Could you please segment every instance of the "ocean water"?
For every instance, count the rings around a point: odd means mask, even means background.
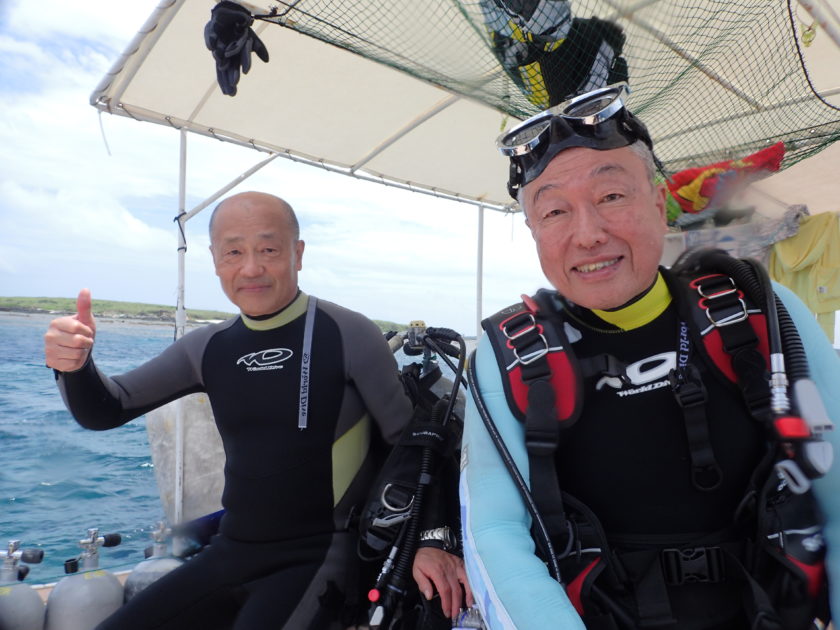
[[[86,430],[79,426],[66,410],[57,389],[52,371],[44,366],[43,338],[50,316],[0,313],[0,526],[0,545],[17,538],[26,547],[41,547],[46,554],[42,564],[32,565],[27,583],[53,582],[64,576],[63,562],[81,553],[78,541],[86,537],[88,527],[98,527],[101,534],[114,532],[122,534],[121,546],[100,549],[100,566],[113,571],[129,569],[143,559],[143,549],[151,544],[151,530],[163,518],[143,416],[115,430],[99,432]],[[173,326],[98,322],[95,356],[99,367],[109,374],[119,374],[160,353],[173,339]]]

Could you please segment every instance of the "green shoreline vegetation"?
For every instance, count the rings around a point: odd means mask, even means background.
[[[175,307],[170,306],[107,300],[92,299],[92,309],[95,317],[122,320],[139,320],[153,322],[174,323]],[[47,314],[59,316],[76,313],[76,298],[20,297],[0,297],[0,312],[10,312],[36,314]],[[210,310],[186,309],[188,323],[203,323],[228,319],[234,316],[234,313]],[[372,320],[384,331],[405,331],[407,326],[388,321]]]

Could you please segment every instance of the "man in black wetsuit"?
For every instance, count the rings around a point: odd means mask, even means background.
[[[297,279],[304,250],[295,213],[285,201],[266,193],[250,192],[232,196],[218,205],[210,220],[211,252],[225,295],[241,309],[241,316],[191,332],[139,368],[112,378],[100,373],[91,357],[96,329],[88,289],[80,292],[77,315],[53,320],[45,337],[47,365],[55,369],[59,387],[67,407],[82,426],[97,430],[115,428],[152,409],[190,393],[207,392],[226,453],[222,519],[219,533],[199,555],[146,589],[99,626],[99,630],[217,628],[243,630],[340,628],[344,605],[358,569],[355,532],[347,530],[351,514],[364,501],[375,472],[370,446],[374,431],[392,445],[412,415],[412,407],[397,376],[393,358],[377,326],[361,315],[299,291]],[[415,557],[414,575],[423,594],[431,598],[434,585],[446,615],[456,614],[462,601],[463,567],[459,558],[438,549],[422,548]]]
[[[611,86],[569,101],[529,120],[499,138],[499,147],[511,160],[509,191],[519,202],[534,239],[543,272],[553,287],[489,317],[471,365],[471,388],[480,394],[467,410],[462,448],[461,498],[465,562],[474,595],[489,628],[603,630],[658,628],[662,630],[805,630],[818,615],[825,619],[823,555],[828,538],[829,564],[839,542],[837,523],[822,529],[811,502],[801,500],[773,470],[773,427],[768,402],[760,413],[746,401],[746,391],[728,379],[701,335],[736,323],[697,313],[711,296],[659,264],[666,230],[664,189],[655,184],[651,137],[639,120],[623,107],[624,87]],[[813,378],[833,422],[840,422],[840,361],[813,318],[791,292],[774,287],[796,324]],[[835,467],[812,485],[823,509],[837,519],[839,478]],[[760,360],[747,366],[769,399],[768,379]],[[732,283],[718,285],[719,296],[736,295],[732,279],[700,268],[696,277],[717,276]],[[694,398],[681,397],[684,376],[690,379]],[[749,329],[746,305],[732,312]],[[790,526],[790,504],[801,522]],[[532,525],[539,511],[546,530]],[[528,488],[538,509],[524,499]]]

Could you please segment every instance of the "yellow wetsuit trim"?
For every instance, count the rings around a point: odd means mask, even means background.
[[[365,414],[356,424],[333,443],[332,452],[333,487],[334,506],[338,504],[362,465],[367,456],[370,444],[371,422],[369,415]]]
[[[259,320],[253,319],[242,313],[241,318],[246,327],[252,330],[259,331],[264,331],[274,329],[289,323],[306,312],[309,300],[308,295],[300,291],[296,298],[286,307],[281,311],[269,319]]]
[[[631,330],[642,326],[656,319],[671,303],[672,297],[660,272],[652,288],[642,297],[626,307],[614,311],[592,310],[596,315],[605,321],[624,330]]]

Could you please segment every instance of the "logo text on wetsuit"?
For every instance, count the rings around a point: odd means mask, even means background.
[[[311,354],[307,352],[302,353],[301,368],[300,392],[299,401],[299,416],[298,427],[302,429],[306,428],[308,416],[308,400],[309,388],[310,372]]]
[[[261,371],[283,369],[281,363],[287,360],[293,356],[293,352],[285,348],[274,348],[251,353],[244,355],[237,360],[236,365],[243,364],[247,371]]]
[[[677,362],[680,367],[685,367],[688,363],[690,348],[690,343],[688,333],[688,325],[683,321],[681,320],[679,330],[679,349],[677,357]]]
[[[620,397],[632,396],[669,386],[668,375],[672,369],[676,367],[677,353],[672,351],[649,356],[625,367],[625,375],[633,387],[626,389],[621,379],[613,376],[604,376],[596,383],[596,390],[601,391],[606,385],[618,391],[614,392]]]

